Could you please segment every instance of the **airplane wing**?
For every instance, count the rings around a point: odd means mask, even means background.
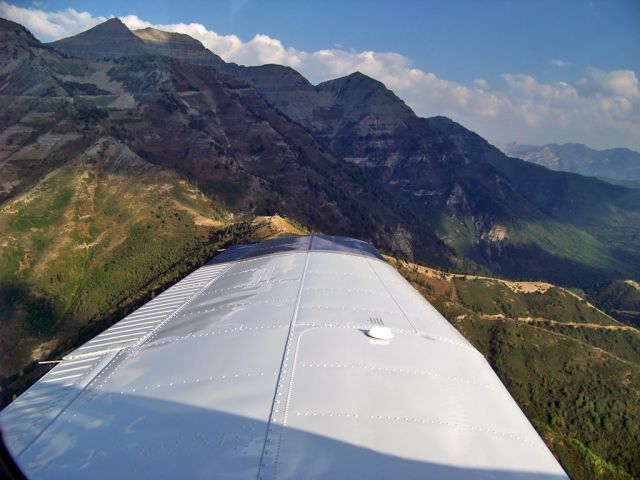
[[[479,479],[563,479],[567,476],[481,354],[365,242],[340,237],[304,236],[278,239],[229,249],[66,357],[0,414],[0,421],[8,448],[28,478],[172,478],[343,479],[364,478]]]

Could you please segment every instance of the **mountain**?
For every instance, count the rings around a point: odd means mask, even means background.
[[[166,55],[191,64],[200,65],[219,66],[225,63],[222,59],[204,47],[200,42],[185,34],[166,32],[151,28],[146,28],[132,31],[119,19],[114,17],[86,31],[70,37],[51,42],[49,45],[59,52],[75,57],[92,59],[115,58],[139,55]]]
[[[48,354],[68,347],[70,342],[88,330],[96,333],[109,317],[130,308],[169,279],[185,274],[192,265],[200,263],[213,254],[219,230],[232,221],[232,215],[174,172],[146,162],[124,145],[108,137],[101,137],[88,148],[51,171],[23,193],[4,202],[0,208],[0,230],[2,234],[0,268],[0,376],[9,376]]]
[[[452,254],[435,236],[413,219],[412,214],[391,198],[384,186],[357,168],[341,162],[325,149],[304,129],[282,115],[246,84],[208,67],[182,63],[165,56],[137,55],[99,61],[62,57],[52,48],[43,48],[37,59],[18,61],[6,80],[5,90],[18,97],[4,113],[4,121],[14,129],[29,129],[30,136],[8,138],[7,155],[11,158],[4,167],[13,191],[5,191],[5,196],[15,194],[59,162],[90,144],[95,135],[107,135],[121,142],[142,158],[152,163],[174,169],[237,212],[273,213],[279,212],[298,218],[314,228],[332,228],[334,232],[369,237],[390,250],[402,250],[409,255],[432,255],[444,262]],[[37,108],[25,95],[32,88],[19,79],[25,76],[38,86],[48,85]],[[45,119],[32,128],[30,117],[36,107]],[[45,147],[40,140],[46,134],[53,135]],[[27,157],[19,162],[12,160],[15,155]],[[31,161],[31,150],[39,153]]]
[[[293,69],[276,65],[248,67],[225,63],[211,53],[211,64],[222,78],[232,77],[240,82],[236,88],[262,98],[292,125],[300,125],[299,132],[343,168],[350,168],[377,185],[376,191],[390,195],[385,205],[396,205],[431,240],[430,255],[439,250],[441,258],[463,257],[466,266],[516,278],[544,278],[557,282],[582,286],[611,278],[638,278],[640,271],[640,192],[569,174],[530,168],[528,163],[508,157],[469,130],[445,118],[420,119],[396,96],[381,83],[359,73],[313,86]],[[182,62],[205,63],[206,49],[195,40],[150,29],[128,34],[142,41],[156,43],[156,52],[162,52]],[[157,151],[174,158],[167,166],[182,169],[195,167],[182,159],[187,148],[181,137],[172,139],[170,151]],[[404,251],[420,255],[421,248],[409,245],[419,237],[415,232],[399,234],[401,221],[397,223],[394,245],[405,244]],[[122,55],[115,48],[110,56],[121,62],[150,62],[149,58]],[[188,172],[191,179],[213,175],[211,171],[200,166]],[[128,132],[138,149],[159,149],[152,143],[143,148],[141,136]],[[94,34],[90,30],[71,38],[77,41]],[[121,124],[113,127],[121,130],[135,128],[133,123]],[[184,73],[175,68],[177,76],[185,76],[191,70],[185,67]],[[233,207],[248,208],[249,204],[240,202]],[[287,214],[299,217],[302,213],[288,210]],[[175,44],[187,45],[189,49],[173,48]],[[458,268],[460,264],[456,259],[450,266]],[[139,75],[138,82],[149,81]],[[118,28],[118,38],[125,32]],[[185,51],[199,52],[190,56]]]
[[[553,170],[577,173],[582,175],[600,177],[621,181],[640,181],[640,153],[624,148],[618,148],[602,150],[594,150],[582,144],[571,143],[562,145],[552,144],[541,146],[522,145],[515,143],[503,144],[498,146],[505,154],[544,166]]]
[[[545,217],[533,220],[521,219],[517,220],[516,235],[522,235],[521,241],[531,240],[520,249],[519,255],[527,256],[527,251],[531,251],[530,271],[538,273],[539,279],[546,276],[535,264],[539,261],[555,264],[564,271],[573,270],[577,276],[582,276],[584,284],[592,283],[599,275],[596,269],[617,263],[619,272],[625,271],[621,263],[630,262],[627,270],[633,278],[637,277],[638,266],[635,253],[640,251],[640,239],[638,235],[640,194],[637,190],[615,186],[597,179],[563,172],[555,172],[523,160],[507,157],[481,137],[469,131],[460,125],[441,117],[429,119],[464,152],[479,162],[487,163],[500,171],[514,187],[543,213]],[[514,276],[520,265],[510,263],[511,256],[503,257],[505,268]],[[554,280],[565,283],[559,276]]]
[[[266,66],[249,69],[243,75],[271,104],[315,134],[321,143],[338,157],[362,167],[381,180],[449,245],[459,254],[496,273],[513,277],[545,278],[562,283],[593,282],[608,275],[606,271],[612,269],[636,278],[640,271],[639,244],[639,217],[640,192],[612,185],[599,180],[548,170],[505,155],[476,134],[445,117],[419,118],[397,97],[382,84],[359,73],[313,86],[285,67]]]

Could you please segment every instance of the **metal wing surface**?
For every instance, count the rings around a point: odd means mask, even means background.
[[[273,240],[229,249],[69,355],[0,414],[5,440],[20,467],[29,478],[234,478],[293,479],[303,478],[540,479],[568,478],[484,358],[367,243],[339,237],[303,236]],[[367,335],[373,329],[394,337],[384,340]]]

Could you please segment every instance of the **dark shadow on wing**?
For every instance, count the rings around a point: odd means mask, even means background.
[[[257,478],[268,424],[263,421],[191,405],[126,394],[84,392],[16,461],[29,478],[252,478]],[[560,480],[565,476],[539,473],[468,468],[417,461],[383,453],[327,437],[287,427],[283,435],[286,447],[270,444],[266,449],[279,449],[277,478],[347,479],[373,479],[380,478],[425,479]],[[11,426],[4,423],[5,439],[10,446]],[[185,388],[175,392],[182,396],[187,393]],[[402,442],[406,439],[396,438],[389,441]],[[204,399],[193,399],[204,404]]]

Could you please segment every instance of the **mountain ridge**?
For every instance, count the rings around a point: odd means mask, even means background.
[[[420,118],[400,99],[380,82],[358,72],[314,86],[292,68],[275,65],[247,67],[223,62],[213,67],[219,73],[247,83],[276,110],[311,134],[332,157],[357,167],[384,187],[399,205],[450,249],[480,268],[516,278],[524,274],[564,283],[591,283],[613,277],[637,278],[640,273],[640,247],[634,230],[627,227],[640,221],[637,210],[628,206],[640,201],[637,193],[561,173],[532,169],[518,160],[509,158],[472,132],[442,117]],[[166,46],[160,51],[179,61],[189,62],[189,55]],[[153,33],[157,42],[175,38],[176,34]],[[576,250],[571,237],[578,238],[586,247]],[[115,49],[115,61],[126,61],[135,57],[120,57]],[[187,40],[201,51],[205,48],[196,40]]]
[[[352,167],[341,165],[305,131],[272,108],[248,85],[206,66],[181,64],[166,56],[142,55],[126,56],[106,61],[58,57],[55,50],[50,49],[38,60],[43,67],[33,72],[34,61],[25,58],[15,62],[15,69],[8,78],[7,87],[15,96],[32,93],[30,84],[15,80],[28,75],[35,85],[52,85],[44,91],[40,107],[47,116],[59,116],[64,109],[69,118],[68,124],[79,141],[86,137],[81,131],[103,131],[126,144],[145,159],[176,169],[236,209],[266,213],[278,211],[302,218],[317,227],[332,225],[339,232],[355,234],[356,225],[361,225],[360,235],[367,237],[366,230],[379,232],[379,241],[385,236],[393,243],[395,217],[403,217],[402,208],[391,201],[380,203],[385,194],[382,184],[367,191],[353,181],[368,183],[373,181]],[[14,128],[34,128],[20,125],[20,115],[29,114],[34,105],[26,102],[15,102],[5,113],[7,121],[15,124]],[[19,174],[28,163],[7,161],[5,171],[15,170],[8,180],[29,183],[30,177]],[[10,157],[28,146],[35,139],[31,136],[20,140],[14,137],[7,153]],[[429,233],[419,226],[413,235],[417,242],[433,242],[436,250],[446,252]],[[308,213],[303,214],[299,206],[290,202],[286,198],[302,198],[307,194]],[[397,243],[411,256],[413,248],[400,237]],[[28,165],[46,172],[49,167],[38,160]],[[53,98],[74,99],[50,106],[46,103]],[[59,121],[47,125],[58,133],[62,127]],[[296,181],[299,175],[308,180],[303,185]],[[374,209],[364,205],[363,201],[379,205]],[[387,221],[375,220],[381,215],[389,215]],[[41,125],[37,131],[40,136],[46,132]],[[398,235],[411,234],[403,227]]]
[[[608,179],[623,181],[640,181],[640,153],[627,148],[613,148],[601,150],[592,149],[583,144],[577,143],[555,144],[549,144],[538,146],[519,144],[514,142],[507,144],[501,144],[497,146],[506,154],[559,171],[563,171]]]

